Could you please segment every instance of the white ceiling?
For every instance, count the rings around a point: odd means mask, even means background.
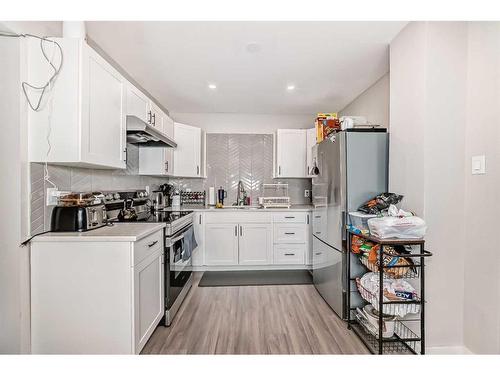
[[[164,106],[172,112],[209,112],[277,114],[311,114],[324,111],[339,111],[389,70],[389,43],[404,26],[405,22],[183,22],[151,22],[93,21],[87,23],[87,34],[97,43]],[[246,49],[249,43],[257,43],[259,51],[251,53]],[[287,84],[294,84],[296,89],[291,92],[286,90]],[[216,83],[217,90],[208,89],[208,83]]]

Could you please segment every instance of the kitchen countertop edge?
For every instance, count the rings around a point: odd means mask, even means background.
[[[51,232],[42,234],[35,237],[30,242],[52,242],[56,241],[61,242],[79,242],[83,241],[90,242],[135,242],[140,240],[157,231],[166,227],[166,223],[143,223],[139,222],[125,223],[118,223],[118,222],[111,226],[106,226],[84,232]]]

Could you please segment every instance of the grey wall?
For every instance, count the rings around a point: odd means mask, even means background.
[[[171,179],[170,182],[182,189],[188,188],[194,191],[208,191],[210,186],[215,186],[216,190],[221,186],[228,191],[226,204],[229,205],[236,201],[238,182],[241,180],[253,203],[257,203],[257,199],[261,194],[262,184],[281,182],[289,184],[289,193],[292,203],[297,204],[310,203],[310,198],[304,198],[304,189],[311,190],[311,179],[272,179],[273,163],[273,134],[207,134],[207,180],[191,179]]]

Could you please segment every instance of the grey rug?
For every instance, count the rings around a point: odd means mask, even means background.
[[[312,276],[308,270],[251,270],[249,271],[206,271],[203,275],[198,285],[198,286],[203,287],[232,286],[245,286],[268,285],[289,285],[312,284]]]

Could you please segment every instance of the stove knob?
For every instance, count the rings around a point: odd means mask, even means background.
[[[116,200],[120,199],[120,195],[117,193],[116,192],[113,196],[115,200],[116,198]]]

